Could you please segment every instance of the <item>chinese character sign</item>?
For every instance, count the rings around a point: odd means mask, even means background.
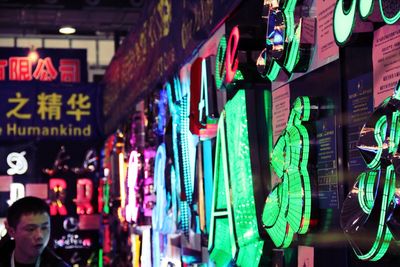
[[[52,139],[61,139],[65,138],[80,139],[88,139],[97,136],[99,130],[97,117],[100,113],[98,102],[98,86],[93,84],[79,85],[64,85],[60,83],[37,83],[33,84],[17,82],[4,82],[0,91],[0,140],[13,140],[37,138]]]
[[[21,48],[0,48],[0,82],[10,81],[33,82],[31,81],[46,82],[77,83],[87,82],[87,73],[86,50],[82,49],[39,49],[33,50]]]

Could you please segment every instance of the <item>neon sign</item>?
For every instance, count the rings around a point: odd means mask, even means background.
[[[125,214],[127,222],[137,222],[138,218],[139,208],[137,201],[136,202],[137,194],[136,190],[139,168],[139,160],[140,154],[136,151],[132,151],[129,157],[128,166],[127,186],[128,188],[128,202],[125,208]]]
[[[271,1],[264,1],[264,12],[266,13],[264,16],[267,20],[266,48],[262,51],[257,60],[257,68],[262,77],[267,78],[271,81],[275,81],[281,70],[285,71],[288,75],[295,71],[305,71],[308,69],[311,46],[304,45],[301,39],[303,32],[302,30],[304,18],[300,18],[299,22],[296,24],[294,12],[297,4],[297,0]]]
[[[336,4],[334,12],[333,25],[334,34],[335,40],[338,45],[344,45],[349,39],[353,31],[355,25],[356,17],[356,10],[358,5],[359,10],[359,14],[362,19],[365,20],[374,12],[374,1],[370,0],[352,0],[350,6],[349,4],[347,10],[344,5],[344,0],[338,0]],[[384,22],[387,24],[393,24],[397,22],[400,18],[400,10],[394,11],[393,6],[398,6],[398,0],[379,0],[380,12]]]
[[[82,178],[77,180],[77,196],[75,200],[73,201],[76,203],[77,209],[77,214],[92,214],[93,212],[93,207],[91,203],[92,198],[93,194],[93,181],[87,178]]]
[[[259,236],[255,204],[250,157],[250,151],[247,128],[247,124],[246,99],[244,90],[239,90],[233,99],[226,104],[225,109],[221,114],[219,121],[218,126],[215,160],[214,179],[214,186],[212,206],[208,249],[210,252],[210,259],[216,262],[216,266],[225,266],[234,260],[238,266],[249,266],[249,259],[251,259],[251,266],[257,266],[261,256],[264,243]]]
[[[58,247],[66,249],[71,249],[90,248],[92,245],[93,241],[89,238],[82,238],[78,235],[75,232],[74,234],[68,233],[67,235],[63,235],[60,239],[56,239],[54,242],[56,247]]]
[[[24,151],[23,151],[19,153],[18,152],[14,152],[10,153],[7,157],[7,163],[10,168],[7,170],[7,174],[10,175],[14,175],[16,174],[21,175],[25,173],[28,169],[28,163],[25,157],[26,152]]]
[[[172,130],[175,172],[177,179],[180,183],[181,192],[180,213],[181,228],[186,237],[189,233],[190,219],[190,207],[192,203],[193,185],[193,176],[194,174],[191,170],[191,156],[192,148],[189,142],[191,138],[191,134],[189,130],[189,114],[190,112],[189,107],[188,82],[181,82],[178,77],[174,77],[173,86],[167,82],[166,86],[169,102],[169,106],[171,113],[173,124]]]
[[[215,116],[217,115],[214,97],[215,92],[213,90],[211,73],[210,58],[205,59],[200,57],[193,62],[191,67],[190,86],[190,122],[189,126],[191,133],[204,138],[210,138],[216,136],[217,125]]]
[[[394,236],[398,237],[399,232],[398,225],[399,202],[400,198],[398,183],[396,178],[400,165],[399,145],[400,141],[400,82],[395,88],[393,96],[387,98],[377,108],[361,130],[358,145],[359,150],[369,169],[359,175],[352,189],[349,193],[343,204],[341,216],[341,225],[357,257],[362,260],[369,261],[376,261],[382,258],[386,253]]]
[[[295,233],[304,234],[308,231],[311,213],[311,199],[312,195],[311,188],[311,180],[308,168],[310,144],[309,137],[309,133],[306,127],[303,123],[309,121],[314,113],[310,99],[303,96],[296,99],[293,105],[286,127],[278,139],[272,152],[271,165],[275,172],[282,180],[271,192],[266,201],[262,219],[266,230],[276,247],[288,247],[291,243]]]
[[[34,60],[29,55],[25,57],[17,57],[15,56],[0,60],[0,81],[10,80],[11,81],[29,81],[36,80],[46,82],[55,81],[60,73],[60,82],[72,83],[81,82],[81,63],[79,59],[75,59],[63,58],[59,60],[59,64],[58,71],[55,67],[51,57],[37,58]],[[8,78],[7,76],[6,66],[8,69]]]
[[[17,200],[24,197],[25,195],[25,188],[23,184],[19,183],[11,183],[10,186],[10,198],[7,202],[10,207],[16,200]]]
[[[162,231],[164,224],[164,220],[167,216],[167,207],[168,203],[165,185],[165,175],[166,155],[165,144],[161,144],[158,148],[155,160],[154,185],[154,189],[156,193],[156,202],[155,206],[153,210],[152,219],[152,225],[154,230],[159,232]]]
[[[63,215],[67,215],[67,211],[65,205],[64,206],[66,196],[66,192],[67,184],[65,180],[60,178],[52,178],[49,180],[50,194],[49,192],[50,204],[50,215],[54,216],[58,214]]]
[[[118,154],[118,167],[119,171],[118,173],[119,179],[120,199],[120,206],[118,209],[118,217],[122,223],[125,219],[123,212],[125,210],[126,202],[126,193],[125,189],[126,175],[126,166],[124,157],[124,153],[125,152],[121,151]]]
[[[249,86],[243,84],[244,80],[256,82],[259,75],[251,75],[257,71],[250,67],[255,62],[239,62],[238,53],[245,52],[247,60],[252,57],[250,55],[251,50],[258,47],[248,47],[248,51],[241,51],[244,47],[239,43],[240,37],[240,33],[239,26],[234,26],[227,41],[224,35],[221,39],[217,50],[215,70],[215,81],[217,89],[221,90],[234,88],[237,89],[242,89]],[[245,79],[247,75],[252,76]]]
[[[154,170],[154,160],[156,153],[156,151],[151,148],[148,148],[144,150],[144,170],[143,193],[143,212],[144,216],[149,217],[153,216],[152,215],[152,210],[154,206],[156,197],[154,191],[154,180],[153,176]]]
[[[166,153],[165,144],[163,143],[158,147],[155,159],[154,170],[154,190],[156,194],[156,198],[155,205],[152,211],[152,225],[153,231],[152,238],[153,264],[159,263],[161,258],[159,232],[167,233],[166,229],[165,229],[167,225],[164,221],[167,216],[168,208],[167,210],[168,203],[166,190],[165,183],[165,175]]]

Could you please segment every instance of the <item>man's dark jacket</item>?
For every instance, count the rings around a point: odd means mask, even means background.
[[[15,244],[14,240],[11,240],[8,235],[7,235],[0,240],[0,267],[10,267],[11,260],[11,256],[15,246]],[[42,254],[41,257],[40,267],[69,267],[71,266],[66,263],[52,251],[48,248],[45,248],[45,249]]]

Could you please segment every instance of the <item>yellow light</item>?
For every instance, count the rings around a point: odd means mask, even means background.
[[[33,50],[34,51],[30,51],[28,55],[28,59],[32,62],[36,62],[38,60],[39,56],[37,52]]]
[[[65,34],[72,34],[76,32],[76,29],[70,26],[64,26],[60,28],[59,31],[60,33]]]

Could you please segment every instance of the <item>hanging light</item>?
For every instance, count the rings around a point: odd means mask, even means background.
[[[65,34],[72,34],[76,32],[76,29],[74,27],[70,26],[62,26],[59,30],[60,33]]]
[[[39,58],[39,55],[35,48],[34,49],[33,45],[29,51],[28,55],[28,59],[33,63],[36,63]]]

